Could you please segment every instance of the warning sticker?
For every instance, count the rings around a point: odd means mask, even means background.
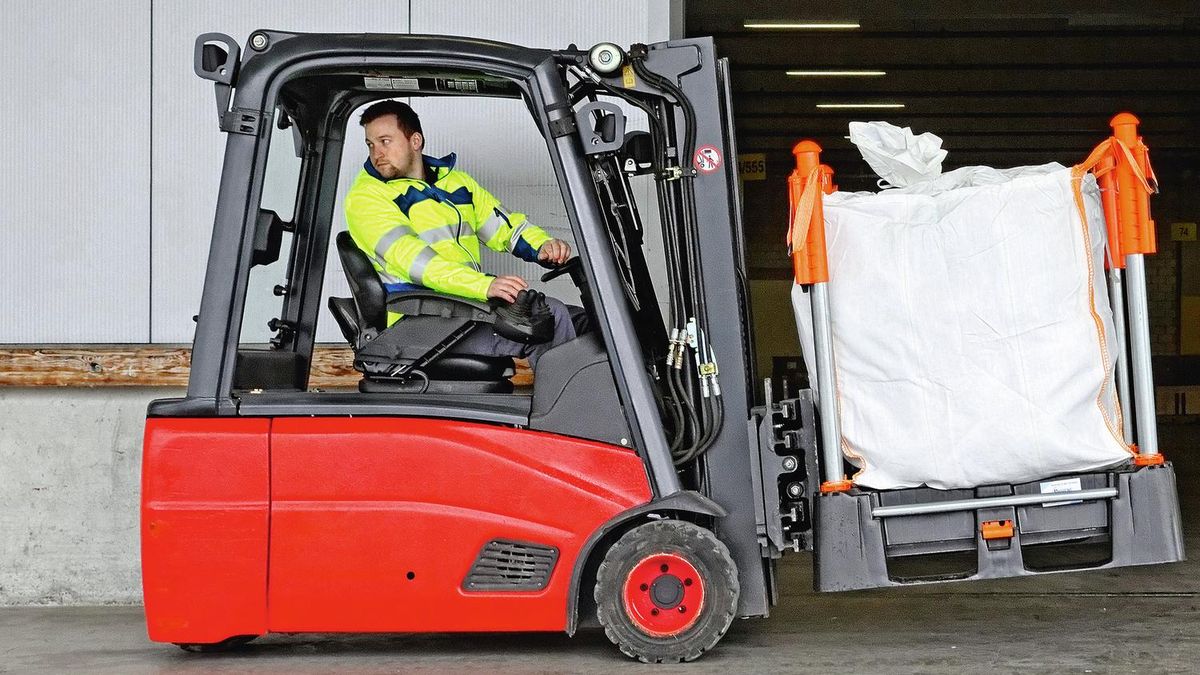
[[[696,169],[703,173],[712,173],[718,170],[722,164],[722,157],[720,151],[715,147],[711,145],[705,145],[696,150],[693,159],[693,164]]]
[[[632,88],[636,87],[636,80],[633,68],[629,65],[622,66],[622,85],[626,88]]]
[[[413,78],[391,77],[391,88],[398,90],[415,90],[420,88],[418,79]]]

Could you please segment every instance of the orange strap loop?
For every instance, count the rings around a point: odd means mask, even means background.
[[[794,242],[801,242],[799,249],[803,248],[807,242],[808,232],[814,217],[814,208],[817,203],[820,184],[819,168],[815,168],[805,176],[797,170],[792,172],[788,179],[789,195],[789,226],[787,236],[788,254],[795,254]]]
[[[793,259],[793,270],[796,283],[801,284],[823,283],[829,281],[822,200],[822,192],[832,191],[832,169],[821,166],[819,160],[820,146],[808,140],[797,143],[793,150],[796,160],[796,168],[788,178],[789,198],[789,220],[787,232],[788,250]]]

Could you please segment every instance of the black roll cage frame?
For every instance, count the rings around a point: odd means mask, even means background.
[[[280,367],[291,367],[303,390],[313,349],[346,127],[351,111],[369,100],[419,92],[324,91],[322,97],[293,95],[287,87],[311,75],[412,73],[481,74],[513,83],[508,95],[522,96],[545,140],[576,242],[619,398],[657,503],[690,492],[703,507],[691,511],[713,520],[714,531],[730,548],[741,578],[740,616],[766,616],[774,568],[761,554],[756,531],[752,461],[757,461],[747,430],[754,377],[743,239],[726,63],[717,59],[710,37],[635,46],[634,71],[603,76],[586,69],[586,51],[529,49],[490,41],[442,36],[305,34],[260,29],[252,33],[243,52],[229,36],[207,33],[196,41],[196,73],[215,82],[218,113],[228,139],[186,398],[160,401],[151,407],[152,416],[417,415],[519,424],[516,411],[470,400],[385,394],[322,394],[265,391],[249,397],[238,395],[236,377],[240,356],[239,335],[260,222],[269,223],[259,209],[274,113],[281,106],[304,142],[295,216],[289,227],[294,237],[275,357]],[[673,219],[691,213],[686,308],[701,329],[712,380],[724,382],[718,414],[703,431],[703,447],[678,468],[660,407],[662,395],[647,365],[636,312],[627,295],[598,193],[595,172],[598,166],[621,167],[585,146],[586,121],[604,116],[604,105],[577,116],[576,104],[597,96],[640,99],[674,149],[669,162],[656,162],[660,202],[672,186]],[[696,171],[690,153],[700,145],[712,146],[729,159],[716,170]],[[222,45],[224,55],[206,52],[208,45]],[[578,77],[573,86],[566,83],[568,69]],[[693,386],[687,393],[702,403]]]

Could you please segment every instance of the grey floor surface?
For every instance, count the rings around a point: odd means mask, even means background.
[[[515,635],[269,636],[233,654],[197,655],[146,640],[140,607],[0,608],[0,673],[159,673],[192,672],[233,673],[555,673],[670,672],[707,673],[1200,673],[1200,564],[1194,561],[1166,566],[817,596],[811,589],[810,557],[799,555],[786,558],[781,568],[782,599],[769,620],[738,621],[716,649],[698,662],[676,666],[646,666],[624,659],[598,631],[570,637],[553,634]],[[1162,445],[1179,472],[1186,541],[1195,558],[1200,552],[1200,426],[1162,427]]]

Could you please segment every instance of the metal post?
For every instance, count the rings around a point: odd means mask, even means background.
[[[1121,408],[1123,429],[1122,429],[1124,442],[1128,445],[1134,443],[1129,377],[1130,377],[1125,308],[1125,295],[1123,287],[1122,271],[1118,268],[1108,269],[1108,284],[1116,337],[1116,343],[1114,368],[1118,395],[1118,401]]]
[[[831,483],[844,480],[840,425],[838,416],[829,300],[826,283],[814,283],[811,288],[812,307],[814,331],[814,354],[817,372],[818,406],[820,418],[823,481]]]
[[[1136,439],[1140,455],[1147,456],[1158,455],[1157,429],[1148,320],[1148,307],[1143,254],[1126,255],[1127,278],[1126,291],[1129,303],[1130,364],[1134,394],[1134,408],[1136,420]]]

